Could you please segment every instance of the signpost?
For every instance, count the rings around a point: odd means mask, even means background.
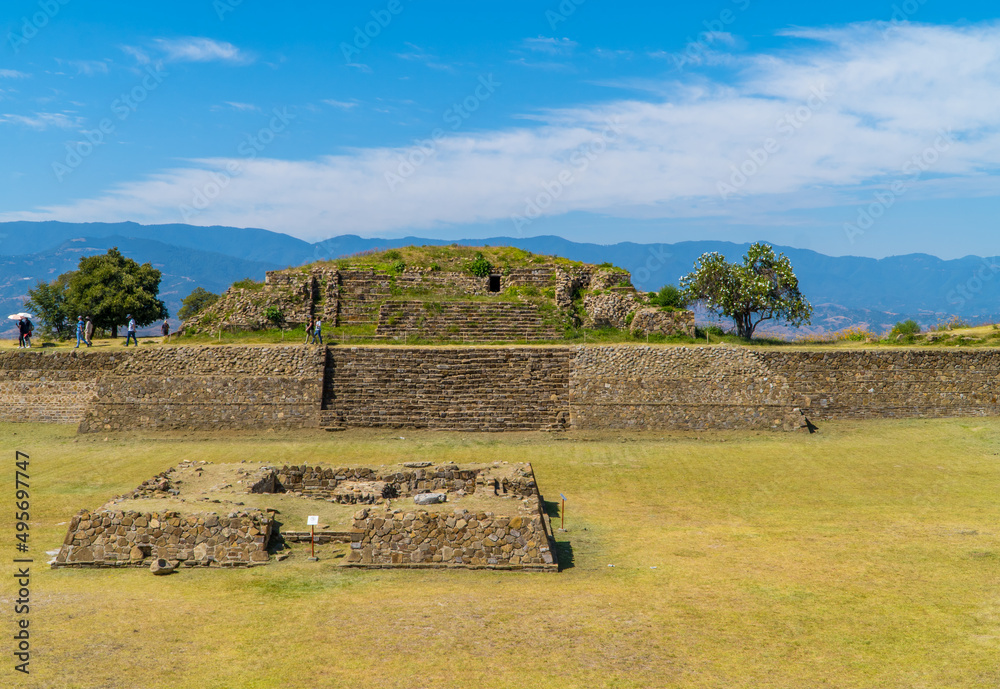
[[[562,500],[562,504],[560,513],[561,519],[561,524],[560,531],[565,531],[565,509],[566,499],[564,495],[560,492],[560,496]]]
[[[310,527],[311,533],[311,556],[307,559],[310,561],[317,561],[318,559],[315,555],[315,526],[318,525],[319,517],[317,516],[307,516],[307,523]]]

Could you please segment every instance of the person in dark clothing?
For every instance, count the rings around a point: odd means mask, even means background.
[[[309,344],[314,337],[314,327],[315,321],[313,317],[310,317],[306,325],[306,334],[305,343]]]
[[[24,317],[21,317],[18,322],[19,340],[19,347],[23,347],[30,348],[30,340],[33,329],[33,325],[30,320]]]
[[[161,329],[164,343],[169,339],[170,330],[169,321],[165,319],[161,327]]]

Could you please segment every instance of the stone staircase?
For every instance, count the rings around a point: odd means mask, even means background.
[[[376,333],[378,337],[397,340],[414,339],[460,342],[518,342],[552,340],[562,338],[562,333],[557,326],[545,323],[537,306],[532,304],[500,301],[488,302],[476,301],[430,302],[390,300],[383,303],[379,311]]]

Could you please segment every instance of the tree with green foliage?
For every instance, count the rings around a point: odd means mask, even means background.
[[[909,320],[897,322],[892,329],[890,335],[893,336],[898,336],[911,337],[920,333],[921,329],[918,323],[912,319],[907,319]]]
[[[666,310],[682,310],[686,307],[686,303],[684,294],[679,288],[671,284],[663,286],[657,293],[650,293],[650,304],[654,305]]]
[[[215,303],[220,299],[220,295],[211,292],[201,287],[196,287],[187,297],[182,300],[182,306],[178,313],[178,317],[183,321],[203,311],[207,308]]]
[[[789,259],[782,254],[776,255],[771,245],[759,242],[751,245],[741,264],[727,262],[724,256],[716,252],[705,253],[696,262],[694,271],[680,279],[680,283],[687,303],[701,303],[715,313],[732,319],[739,337],[750,340],[760,322],[773,319],[786,322],[795,327],[809,323],[813,308],[799,290],[798,280],[794,273]]]
[[[113,338],[117,337],[118,326],[127,322],[127,315],[131,314],[139,326],[143,327],[168,317],[168,312],[163,301],[158,298],[161,273],[149,263],[140,264],[123,256],[115,246],[106,254],[81,258],[77,271],[69,274],[67,301],[69,315],[71,319],[76,315],[90,315],[96,328],[110,330]]]
[[[284,321],[284,315],[281,309],[274,305],[269,305],[265,311],[265,318],[274,325],[280,327]]]
[[[64,339],[71,335],[72,327],[67,303],[68,285],[71,273],[65,273],[50,283],[39,282],[35,288],[28,291],[28,299],[24,304],[24,309],[32,313],[39,322],[39,329],[43,334],[53,338]]]

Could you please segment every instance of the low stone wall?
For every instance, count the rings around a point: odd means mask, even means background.
[[[570,349],[565,347],[482,347],[472,348],[336,347],[330,349],[327,364],[327,383],[323,406],[328,423],[344,426],[401,427],[478,431],[535,430],[563,428],[568,420],[569,398]]]
[[[655,308],[645,308],[635,311],[630,327],[630,331],[633,335],[642,336],[655,334],[667,336],[678,335],[695,336],[695,322],[694,313],[690,311],[666,311]]]
[[[267,563],[269,559],[267,548],[273,521],[258,511],[232,513],[224,517],[213,513],[201,515],[183,515],[177,512],[148,513],[131,511],[82,511],[71,520],[65,540],[52,567],[134,567],[149,566],[152,560],[161,558],[188,566],[250,566]]]
[[[350,553],[344,566],[377,567],[414,567],[481,568],[559,571],[545,519],[540,511],[530,516],[502,516],[487,512],[472,513],[461,508],[452,513],[406,512],[400,510],[390,513],[378,510],[363,509],[355,514]],[[537,507],[539,498],[532,498]]]
[[[332,500],[345,504],[371,504],[385,498],[410,497],[423,492],[446,492],[470,494],[483,490],[499,495],[526,497],[537,494],[537,487],[530,467],[511,476],[495,476],[491,468],[461,468],[450,465],[416,468],[399,471],[361,467],[340,468],[297,466],[284,466],[277,472],[274,489],[314,497]]]
[[[586,325],[594,327],[611,327],[625,330],[628,326],[628,316],[643,307],[634,294],[614,292],[607,293],[587,295],[584,300],[584,304],[586,312]]]

